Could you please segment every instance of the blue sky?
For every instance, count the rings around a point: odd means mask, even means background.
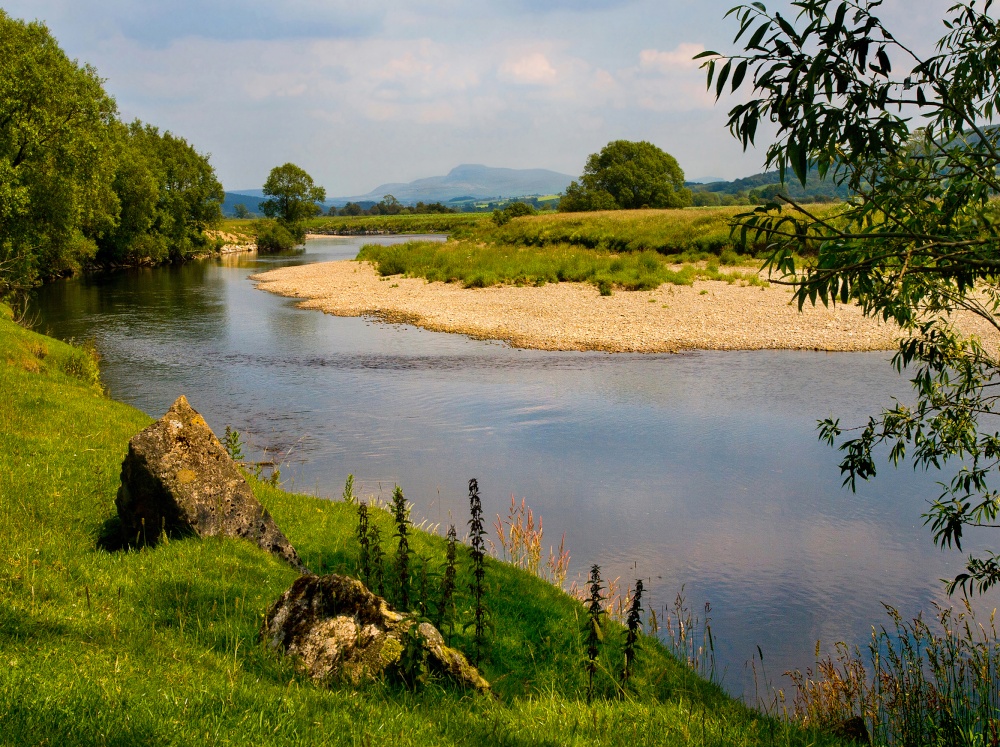
[[[226,189],[258,188],[272,167],[291,160],[306,169],[332,196],[361,194],[383,183],[443,174],[462,162],[512,168],[546,168],[578,175],[588,155],[614,139],[650,140],[677,158],[689,179],[708,175],[735,178],[759,171],[763,150],[745,153],[724,127],[732,99],[717,103],[705,92],[704,75],[690,58],[705,47],[728,52],[736,27],[732,19],[722,21],[731,0],[477,0],[282,0],[0,0],[0,6],[12,17],[44,20],[69,56],[96,66],[125,119],[138,118],[186,138],[210,157]],[[952,0],[886,0],[882,15],[897,36],[926,51],[942,32],[941,19]]]

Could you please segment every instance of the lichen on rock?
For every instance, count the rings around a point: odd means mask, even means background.
[[[295,657],[300,667],[319,683],[346,682],[356,684],[377,679],[387,673],[398,672],[405,647],[404,638],[416,622],[409,617],[391,609],[385,600],[368,590],[361,581],[334,573],[325,576],[305,575],[297,579],[269,609],[260,634],[268,645]],[[429,623],[420,623],[418,629],[429,668],[434,672],[464,687],[483,692],[489,691],[490,685],[459,651],[447,646],[441,633]]]

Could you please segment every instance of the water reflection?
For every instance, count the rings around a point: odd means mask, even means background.
[[[719,655],[731,691],[752,687],[743,666],[760,644],[771,674],[809,665],[816,640],[862,642],[882,616],[881,599],[912,615],[943,595],[938,579],[954,574],[963,557],[934,549],[921,519],[925,498],[936,495],[935,475],[887,470],[855,496],[840,487],[836,452],[818,443],[814,422],[833,413],[852,423],[908,389],[886,363],[887,354],[835,354],[774,351],[643,356],[523,351],[493,343],[297,309],[293,301],[256,291],[246,275],[277,265],[353,257],[363,239],[316,241],[300,256],[270,259],[244,256],[57,284],[38,294],[43,325],[62,337],[94,337],[105,359],[104,373],[113,395],[157,417],[183,392],[219,432],[227,425],[252,435],[254,446],[286,461],[282,471],[293,488],[338,497],[348,471],[357,475],[359,492],[387,495],[398,482],[422,517],[465,525],[465,481],[479,477],[487,516],[505,512],[511,496],[524,497],[542,515],[552,544],[564,530],[575,573],[598,561],[610,577],[647,578],[654,605],[669,604],[683,584],[694,607],[711,600]],[[982,534],[969,538],[973,552],[989,538]]]

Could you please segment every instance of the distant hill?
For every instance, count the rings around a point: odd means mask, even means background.
[[[470,199],[505,198],[535,195],[548,195],[563,192],[575,177],[544,169],[518,169],[496,168],[473,164],[465,164],[453,168],[447,175],[422,178],[408,183],[385,183],[363,195],[330,198],[327,202],[341,206],[347,202],[379,201],[387,194],[391,194],[404,204],[440,202],[448,202],[458,198]]]
[[[265,199],[259,190],[248,190],[248,193],[225,192],[225,199],[222,206],[223,214],[230,217],[235,215],[235,205],[242,204],[252,213],[259,215],[263,215],[259,205]],[[259,193],[256,195],[249,193],[255,191]]]
[[[845,185],[838,186],[831,180],[821,180],[815,167],[808,172],[805,188],[790,171],[786,172],[784,185],[780,187],[779,172],[773,171],[760,173],[736,180],[697,184],[689,183],[694,193],[705,192],[727,195],[748,194],[755,190],[763,195],[778,191],[794,199],[817,200],[847,199],[851,194]]]

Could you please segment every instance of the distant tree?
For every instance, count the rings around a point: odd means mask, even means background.
[[[316,203],[324,201],[326,194],[324,188],[315,185],[311,176],[301,168],[290,162],[272,169],[263,187],[263,193],[270,198],[259,205],[266,216],[279,219],[288,228],[296,225],[302,221],[318,214],[322,210]]]
[[[432,203],[425,203],[421,201],[418,201],[411,211],[418,214],[447,213],[454,213],[458,211],[453,208],[450,208],[439,201]]]
[[[397,198],[390,194],[386,194],[380,202],[371,209],[371,214],[392,215],[397,215],[403,212],[403,205]]]
[[[534,207],[524,202],[518,201],[509,203],[503,210],[497,209],[493,211],[492,218],[494,222],[499,226],[505,225],[513,218],[532,215],[536,215],[538,212]]]
[[[718,193],[712,192],[699,191],[694,193],[692,203],[695,206],[717,206],[721,205],[721,198]]]
[[[684,173],[674,158],[656,146],[646,141],[635,142],[618,140],[610,143],[598,153],[589,155],[581,180],[571,183],[559,205],[559,210],[565,212],[592,210],[684,207],[691,204],[692,198],[690,190],[684,187]]]
[[[356,202],[348,202],[339,210],[339,215],[346,216],[355,216],[362,215],[364,212],[363,208]]]
[[[238,203],[233,208],[235,217],[239,219],[247,219],[253,216],[252,214],[246,206],[246,205],[242,203]]]

